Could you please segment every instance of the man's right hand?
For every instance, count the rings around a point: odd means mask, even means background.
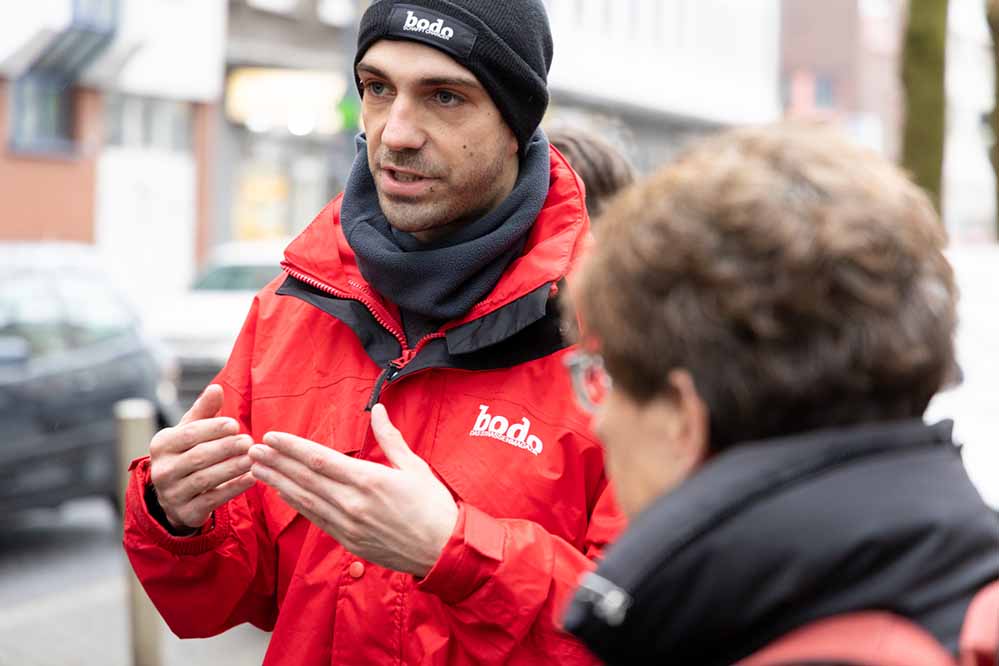
[[[249,472],[252,463],[247,453],[254,442],[249,435],[240,435],[238,423],[232,418],[218,417],[223,403],[223,391],[219,385],[211,385],[202,394],[176,426],[163,429],[154,436],[150,444],[150,475],[159,502],[171,527],[178,533],[192,533],[205,524],[215,509],[252,486],[256,482]]]

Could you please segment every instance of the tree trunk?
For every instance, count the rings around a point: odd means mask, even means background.
[[[988,23],[993,42],[993,59],[995,67],[996,79],[994,96],[995,100],[994,107],[990,115],[990,124],[992,129],[993,143],[990,149],[990,160],[993,166],[997,187],[995,230],[996,237],[999,241],[999,0],[986,0],[986,8]]]
[[[946,120],[945,79],[945,54],[948,0],[910,0],[908,25],[905,34],[903,50],[902,77],[906,103],[906,117],[903,139],[902,162],[917,183],[927,191],[937,209],[941,211],[942,173]]]

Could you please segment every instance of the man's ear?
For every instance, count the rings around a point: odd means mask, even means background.
[[[512,130],[507,127],[508,141],[508,155],[510,156],[519,155],[519,151],[520,147],[516,137]]]
[[[673,393],[679,419],[676,435],[689,460],[699,465],[706,461],[710,454],[709,437],[710,424],[708,407],[698,392],[692,375],[686,369],[674,369],[669,372],[667,380]]]

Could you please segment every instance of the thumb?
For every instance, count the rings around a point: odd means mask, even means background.
[[[411,450],[400,432],[391,422],[384,406],[379,403],[372,408],[371,426],[376,439],[391,464],[400,469],[404,469],[413,467],[414,458],[419,459]]]
[[[221,410],[223,403],[224,394],[221,386],[213,383],[206,388],[182,418],[179,425],[184,425],[193,421],[215,417]]]

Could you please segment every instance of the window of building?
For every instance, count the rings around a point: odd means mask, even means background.
[[[193,148],[193,111],[190,103],[179,101],[158,99],[118,93],[108,94],[105,103],[105,118],[106,140],[109,145],[162,150],[172,152],[190,152]]]
[[[643,0],[628,0],[627,5],[627,33],[629,37],[636,37],[640,36],[642,27],[642,10]]]
[[[117,20],[117,16],[119,0],[74,0],[74,13],[76,20],[96,25],[102,26],[113,25]]]
[[[107,46],[113,38],[118,17],[119,0],[73,0],[72,22],[59,33],[58,37],[38,52],[21,77],[14,82],[12,90],[12,117],[10,142],[16,152],[68,154],[73,151],[74,88],[79,75]]]
[[[13,92],[13,118],[11,142],[16,151],[67,152],[72,151],[74,102],[72,86],[63,79],[38,75],[29,75],[15,81]]]
[[[824,109],[830,109],[835,108],[836,104],[835,91],[835,84],[833,80],[830,76],[821,74],[815,77],[815,104],[817,108]]]

